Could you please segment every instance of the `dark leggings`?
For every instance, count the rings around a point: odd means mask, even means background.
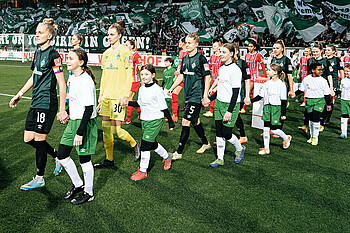
[[[140,150],[143,151],[149,151],[154,150],[158,148],[158,144],[155,140],[155,142],[150,142],[143,140],[142,139],[141,144]]]
[[[226,139],[226,140],[230,140],[232,137],[232,129],[234,128],[230,127],[224,126],[222,120],[215,120],[216,132],[216,136],[218,137],[222,137]]]
[[[315,122],[320,122],[321,117],[322,113],[323,112],[313,111],[309,113],[308,114],[308,119],[309,117],[310,121]]]
[[[72,146],[69,146],[61,144],[60,143],[57,156],[59,160],[62,160],[69,157],[70,153],[73,148]],[[80,154],[79,159],[80,164],[83,164],[91,161],[91,155],[85,155],[81,156]]]
[[[269,121],[264,121],[264,127],[268,127],[272,130],[282,129],[282,125],[271,125],[271,122]]]
[[[240,114],[239,112],[235,125],[240,134],[240,137],[246,137],[244,126],[243,120],[242,119],[240,115]],[[240,103],[240,109],[242,109],[244,105],[244,103]]]

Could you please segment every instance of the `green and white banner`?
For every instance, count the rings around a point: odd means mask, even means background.
[[[179,8],[180,13],[185,19],[196,20],[198,19],[203,20],[204,18],[203,12],[200,0],[192,0],[191,2]]]
[[[110,47],[110,44],[107,36],[102,36],[84,35],[84,38],[82,47],[90,51],[103,51]],[[5,45],[9,46],[22,47],[23,35],[19,34],[18,35],[0,34],[0,45]],[[150,49],[151,41],[150,37],[139,37],[125,36],[121,38],[121,43],[125,44],[127,40],[132,39],[136,40],[138,50],[145,50]],[[61,36],[56,36],[52,42],[51,45],[57,48],[67,49],[68,50],[72,48],[72,46],[70,43],[72,35],[67,36],[66,34]],[[25,35],[25,48],[31,48],[36,49],[35,35]]]
[[[332,24],[331,23],[331,28],[335,31],[339,33],[344,33],[342,32],[348,28],[350,28],[350,22],[349,20],[345,20],[339,17],[338,16]]]
[[[330,9],[330,10],[339,15],[339,17],[344,18],[342,19],[350,20],[350,1],[348,0],[328,0],[328,1],[321,2]]]
[[[323,32],[327,30],[327,27],[324,26],[319,23],[318,23],[316,19],[306,20],[308,19],[303,19],[299,17],[295,17],[290,11],[289,14],[289,18],[292,22],[297,31],[298,31],[304,40],[305,42],[309,42],[313,40],[316,37]]]
[[[319,20],[323,18],[322,11],[323,10],[319,8],[317,9],[313,6],[307,3],[306,3],[302,0],[294,0],[294,6],[296,10],[297,10],[299,14],[304,16],[304,15],[308,16],[317,17]]]

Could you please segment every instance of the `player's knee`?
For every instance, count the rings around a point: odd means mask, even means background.
[[[191,122],[191,121],[188,120],[183,118],[182,121],[182,126],[190,126]]]
[[[102,123],[103,137],[104,141],[109,140],[113,140],[113,135],[111,131],[111,122],[109,121],[102,121]]]

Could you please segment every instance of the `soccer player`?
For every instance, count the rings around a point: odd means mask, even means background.
[[[241,97],[240,95],[242,76],[242,72],[235,62],[237,59],[235,45],[227,43],[220,48],[220,56],[223,63],[219,70],[218,80],[214,83],[217,84],[217,92],[211,96],[211,100],[217,97],[217,100],[215,104],[214,114],[216,130],[217,156],[218,158],[209,165],[212,167],[216,167],[224,165],[225,140],[234,145],[236,149],[235,156],[235,163],[240,163],[243,159],[244,153],[246,148],[242,146],[237,137],[232,132],[233,127],[239,114]]]
[[[142,130],[143,134],[141,144],[141,158],[139,170],[131,176],[131,180],[137,181],[147,177],[147,171],[150,159],[150,151],[153,150],[163,158],[164,170],[168,170],[170,169],[173,156],[164,149],[162,145],[157,142],[156,139],[162,127],[164,115],[168,120],[170,131],[176,126],[173,122],[165,100],[164,91],[157,84],[155,68],[151,64],[147,64],[141,67],[141,77],[144,84],[140,89],[137,102],[129,102],[129,105],[141,106],[141,114]]]
[[[178,122],[178,113],[179,109],[178,96],[181,91],[184,87],[184,82],[182,82],[173,90],[172,95],[172,107],[173,113],[172,118],[174,122]],[[188,54],[188,50],[187,52],[186,49],[185,37],[182,37],[179,41],[179,48],[181,49],[179,53],[179,64],[176,72],[175,73],[176,78],[175,79],[180,75],[180,72],[182,61],[184,57],[184,56]]]
[[[218,72],[220,67],[222,64],[222,62],[220,56],[220,48],[222,44],[221,40],[219,39],[214,39],[213,42],[212,48],[214,53],[210,56],[209,63],[209,67],[212,72],[211,73],[211,84],[212,86],[218,76]],[[202,115],[209,117],[213,117],[213,113],[215,105],[215,98],[210,104],[210,110]]]
[[[293,83],[293,75],[292,77],[293,68],[292,64],[290,60],[286,55],[286,51],[285,46],[283,40],[278,39],[274,44],[273,47],[274,56],[275,55],[271,62],[272,63],[276,63],[280,65],[282,67],[283,71],[287,76],[287,82],[289,86],[289,89],[288,96],[294,99],[295,95]]]
[[[246,54],[244,59],[248,65],[250,70],[250,91],[251,93],[254,87],[254,83],[257,82],[262,83],[266,81],[266,79],[262,78],[260,78],[259,73],[260,68],[261,68],[263,72],[263,76],[266,77],[266,71],[265,64],[264,64],[262,56],[256,51],[260,51],[260,46],[256,41],[252,40],[249,41],[248,49],[248,53]],[[241,109],[241,113],[245,113],[247,105],[243,105],[245,106]]]
[[[300,64],[297,75],[297,80],[298,78],[301,82],[307,74],[307,62],[312,56],[311,48],[305,48],[303,55],[300,59]],[[305,96],[303,103],[299,106],[303,107],[305,106]]]
[[[133,79],[130,96],[129,97],[129,101],[132,101],[134,96],[138,92],[140,85],[140,78],[138,74],[138,71],[141,66],[141,57],[137,52],[137,45],[135,40],[127,40],[126,45],[130,50],[132,52],[133,68]],[[123,124],[129,124],[131,123],[131,119],[133,108],[132,106],[128,106],[127,109],[127,115],[126,120],[121,123]],[[136,106],[136,110],[138,111],[138,114],[140,114],[140,108]]]
[[[58,120],[63,121],[68,117],[65,111],[66,87],[63,74],[62,65],[62,60],[59,54],[50,44],[56,33],[55,25],[53,19],[44,19],[44,22],[38,24],[36,31],[36,42],[40,47],[35,53],[33,62],[31,68],[34,72],[22,89],[11,100],[9,104],[12,108],[16,107],[18,102],[27,91],[32,87],[32,99],[30,108],[27,115],[24,134],[24,142],[36,149],[36,160],[37,174],[35,178],[28,183],[21,186],[21,190],[29,190],[45,186],[44,175],[47,159],[47,154],[50,154],[56,161],[56,170],[61,170],[61,165],[58,160],[56,150],[49,145],[46,140],[56,116]],[[57,115],[58,103],[56,87],[58,82],[59,88],[60,99],[59,104],[59,112]]]
[[[125,106],[127,105],[132,84],[133,61],[131,51],[125,46],[120,43],[120,39],[124,35],[125,29],[125,21],[118,21],[118,22],[110,26],[108,32],[108,39],[111,45],[111,48],[107,49],[103,54],[101,65],[102,71],[103,69],[100,87],[100,93],[98,102],[101,104],[102,127],[104,144],[106,151],[106,159],[100,163],[93,165],[97,168],[104,168],[110,166],[114,166],[113,153],[114,140],[113,135],[116,134],[121,139],[129,142],[133,150],[133,155],[134,161],[137,161],[139,157],[139,143],[125,130],[121,128],[121,123],[125,118]]]
[[[277,135],[283,139],[283,149],[287,149],[290,145],[292,137],[290,135],[286,135],[282,130],[282,124],[281,119],[283,122],[286,118],[287,96],[287,89],[286,85],[284,81],[285,75],[282,68],[279,64],[275,63],[271,63],[268,69],[267,74],[270,80],[264,83],[264,84],[261,88],[260,92],[251,102],[259,101],[259,100],[263,99],[264,103],[262,119],[264,122],[263,136],[264,140],[264,148],[260,148],[259,154],[262,155],[270,154],[270,128],[273,133]]]
[[[347,133],[348,123],[350,112],[350,64],[346,64],[344,68],[345,74],[345,78],[342,79],[341,82],[340,88],[341,92],[341,134],[338,138],[343,139],[347,138]]]
[[[83,50],[79,48],[69,51],[66,69],[74,73],[70,78],[70,104],[67,110],[69,117],[69,121],[67,126],[61,139],[58,151],[58,157],[60,162],[64,167],[67,173],[70,177],[73,183],[72,188],[65,194],[64,199],[68,199],[75,198],[70,202],[73,204],[80,204],[94,200],[93,189],[94,170],[91,160],[91,155],[95,153],[97,143],[98,135],[96,104],[95,76],[87,65],[88,59],[87,53]],[[78,173],[76,165],[70,156],[71,151],[73,147],[76,149],[83,172],[84,176],[84,183]],[[82,192],[78,197],[74,198],[78,192]]]
[[[166,68],[163,72],[163,77],[162,86],[164,91],[165,97],[166,102],[169,109],[171,109],[172,105],[172,100],[171,96],[168,95],[168,92],[171,87],[173,84],[175,76],[176,69],[173,67],[172,67],[174,63],[174,59],[171,57],[167,57],[164,61]]]
[[[325,52],[326,58],[329,63],[329,70],[331,74],[332,77],[333,89],[334,94],[339,89],[338,72],[341,81],[344,77],[344,73],[343,62],[337,56],[337,50],[335,46],[333,45],[327,45],[325,49]],[[326,111],[325,113],[325,117],[322,122],[321,120],[321,125],[326,125],[330,123],[330,119],[333,111],[333,107],[335,99],[335,95],[334,95],[331,102],[332,110],[330,111]]]
[[[314,146],[318,145],[318,139],[320,128],[320,119],[321,115],[326,103],[327,103],[327,111],[331,111],[331,91],[329,86],[326,80],[322,76],[322,63],[311,63],[308,69],[312,74],[305,77],[299,89],[301,92],[305,92],[305,105],[306,111],[308,115],[310,132],[310,138],[307,142]]]
[[[206,107],[210,104],[207,94],[209,90],[210,82],[210,74],[209,65],[205,57],[196,50],[199,44],[199,36],[195,33],[193,33],[186,36],[186,50],[189,54],[184,57],[181,64],[180,74],[169,91],[170,95],[176,87],[184,80],[184,94],[186,106],[182,122],[182,129],[178,148],[173,155],[173,160],[181,159],[183,151],[190,134],[190,125],[192,124],[196,133],[202,142],[202,147],[196,153],[203,153],[211,147],[205,134],[204,129],[200,121],[199,116],[202,105]]]
[[[350,64],[350,47],[348,47],[347,52],[347,56],[344,56],[343,61],[345,67],[346,64]]]

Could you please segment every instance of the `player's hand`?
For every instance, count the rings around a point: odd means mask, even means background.
[[[97,113],[100,113],[101,112],[101,108],[102,102],[100,102],[96,108]]]
[[[231,121],[232,113],[228,112],[226,112],[223,118],[224,123],[225,122],[227,122]]]
[[[66,124],[69,120],[69,116],[67,113],[67,117],[59,122],[63,123],[61,124]]]
[[[335,93],[332,89],[331,91],[331,96],[334,97],[335,95]]]
[[[286,120],[286,116],[281,116],[281,120]]]
[[[62,111],[60,111],[57,115],[57,120],[58,120],[62,123],[68,116],[67,112],[64,110]]]
[[[294,91],[289,91],[288,94],[289,97],[294,98],[296,97],[294,96],[296,96]]]
[[[124,108],[128,106],[129,98],[130,97],[125,97],[127,96],[123,97],[122,97],[119,102],[120,105]]]
[[[210,102],[210,101],[208,97],[204,97],[202,100],[202,105],[205,107],[209,106]]]
[[[73,140],[73,145],[74,147],[82,145],[82,142],[83,136],[75,135],[74,142]]]
[[[17,104],[22,97],[18,94],[17,95],[13,97],[9,103],[9,105],[11,108],[15,108],[17,105]]]
[[[249,97],[245,97],[244,102],[244,104],[248,105],[247,106],[251,104],[251,101]]]
[[[168,96],[172,96],[172,90],[170,88],[167,93]]]
[[[332,110],[332,106],[327,106],[327,111],[331,111]]]

